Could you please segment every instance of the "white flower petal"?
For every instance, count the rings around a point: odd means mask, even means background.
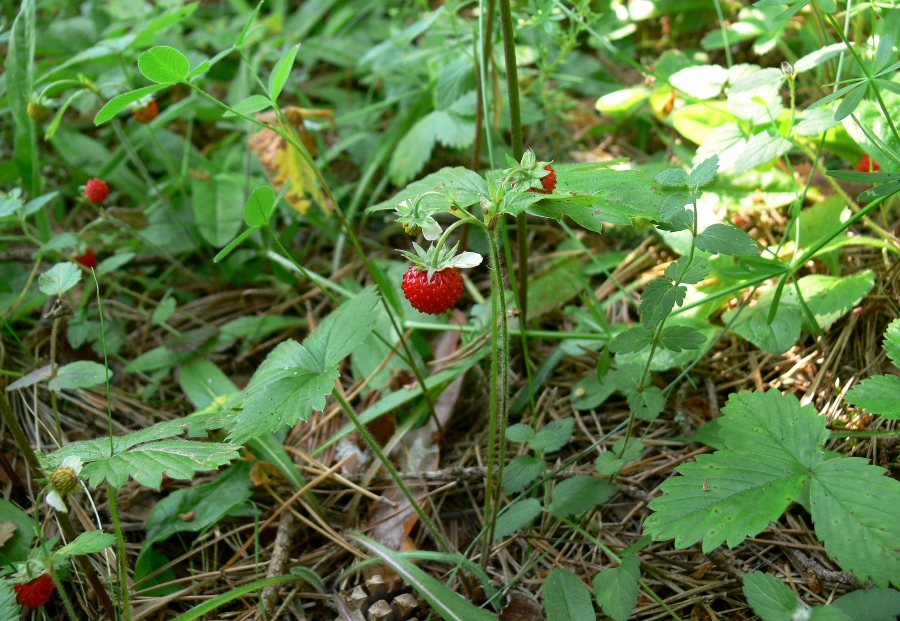
[[[459,268],[471,268],[477,266],[482,262],[483,258],[480,254],[473,252],[464,252],[451,261],[451,266]]]
[[[47,494],[45,498],[46,502],[57,511],[62,512],[66,512],[67,508],[64,502],[61,494],[54,489]]]
[[[72,455],[65,458],[61,465],[65,467],[68,467],[73,469],[76,475],[79,474],[83,466],[83,462],[79,455]]]
[[[440,225],[432,218],[429,218],[422,226],[422,233],[425,239],[429,241],[433,241],[439,238],[443,231]]]

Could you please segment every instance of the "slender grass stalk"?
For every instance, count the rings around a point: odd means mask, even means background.
[[[418,515],[423,524],[443,550],[448,553],[453,550],[447,543],[439,530],[425,512],[404,482],[399,473],[356,414],[352,406],[348,403],[339,390],[334,390],[333,395],[351,420],[366,443],[388,471],[392,478]]]

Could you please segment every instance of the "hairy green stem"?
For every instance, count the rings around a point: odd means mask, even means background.
[[[107,487],[109,512],[114,529],[117,543],[117,559],[120,587],[121,585],[121,602],[124,613],[125,621],[131,621],[131,614],[129,589],[127,569],[127,552],[124,537],[119,518],[116,494],[118,489],[108,483]]]

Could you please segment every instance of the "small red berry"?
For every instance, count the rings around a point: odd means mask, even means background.
[[[55,585],[52,578],[49,574],[45,573],[25,583],[15,583],[13,587],[16,593],[18,602],[22,605],[31,608],[37,608],[46,604],[49,600],[52,594],[55,589]]]
[[[429,283],[428,272],[413,264],[403,276],[402,288],[406,297],[415,309],[428,314],[439,315],[451,309],[461,297],[463,286],[463,278],[458,268],[451,267],[435,272]]]
[[[148,103],[142,107],[132,109],[132,113],[133,117],[137,122],[146,124],[149,123],[157,117],[159,113],[159,106],[156,100],[150,99]]]
[[[94,268],[98,265],[97,257],[95,252],[92,248],[88,248],[83,254],[74,257],[74,260],[78,263],[88,268]]]
[[[107,183],[101,179],[97,178],[93,178],[88,180],[85,186],[85,197],[90,201],[98,205],[103,203],[109,195],[109,189]]]
[[[549,194],[553,192],[556,186],[557,180],[556,173],[550,164],[544,165],[544,169],[550,173],[540,179],[543,188],[531,188],[530,191],[543,194]]]
[[[860,159],[858,163],[857,168],[859,172],[874,172],[881,171],[881,167],[878,162],[871,158],[869,154],[864,154]]]

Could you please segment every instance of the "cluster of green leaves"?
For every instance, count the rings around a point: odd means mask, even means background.
[[[796,396],[771,391],[732,394],[717,425],[717,438],[724,448],[678,467],[680,475],[661,485],[664,494],[649,503],[654,512],[645,522],[646,531],[657,539],[675,539],[676,548],[686,548],[701,541],[705,553],[726,542],[731,548],[765,529],[771,521],[778,519],[791,502],[797,502],[811,514],[817,536],[823,542],[828,555],[862,582],[870,580],[879,587],[900,586],[900,527],[892,510],[900,500],[900,481],[884,476],[885,470],[861,458],[846,457],[823,448],[830,435],[824,420],[811,405],[801,406]]]

